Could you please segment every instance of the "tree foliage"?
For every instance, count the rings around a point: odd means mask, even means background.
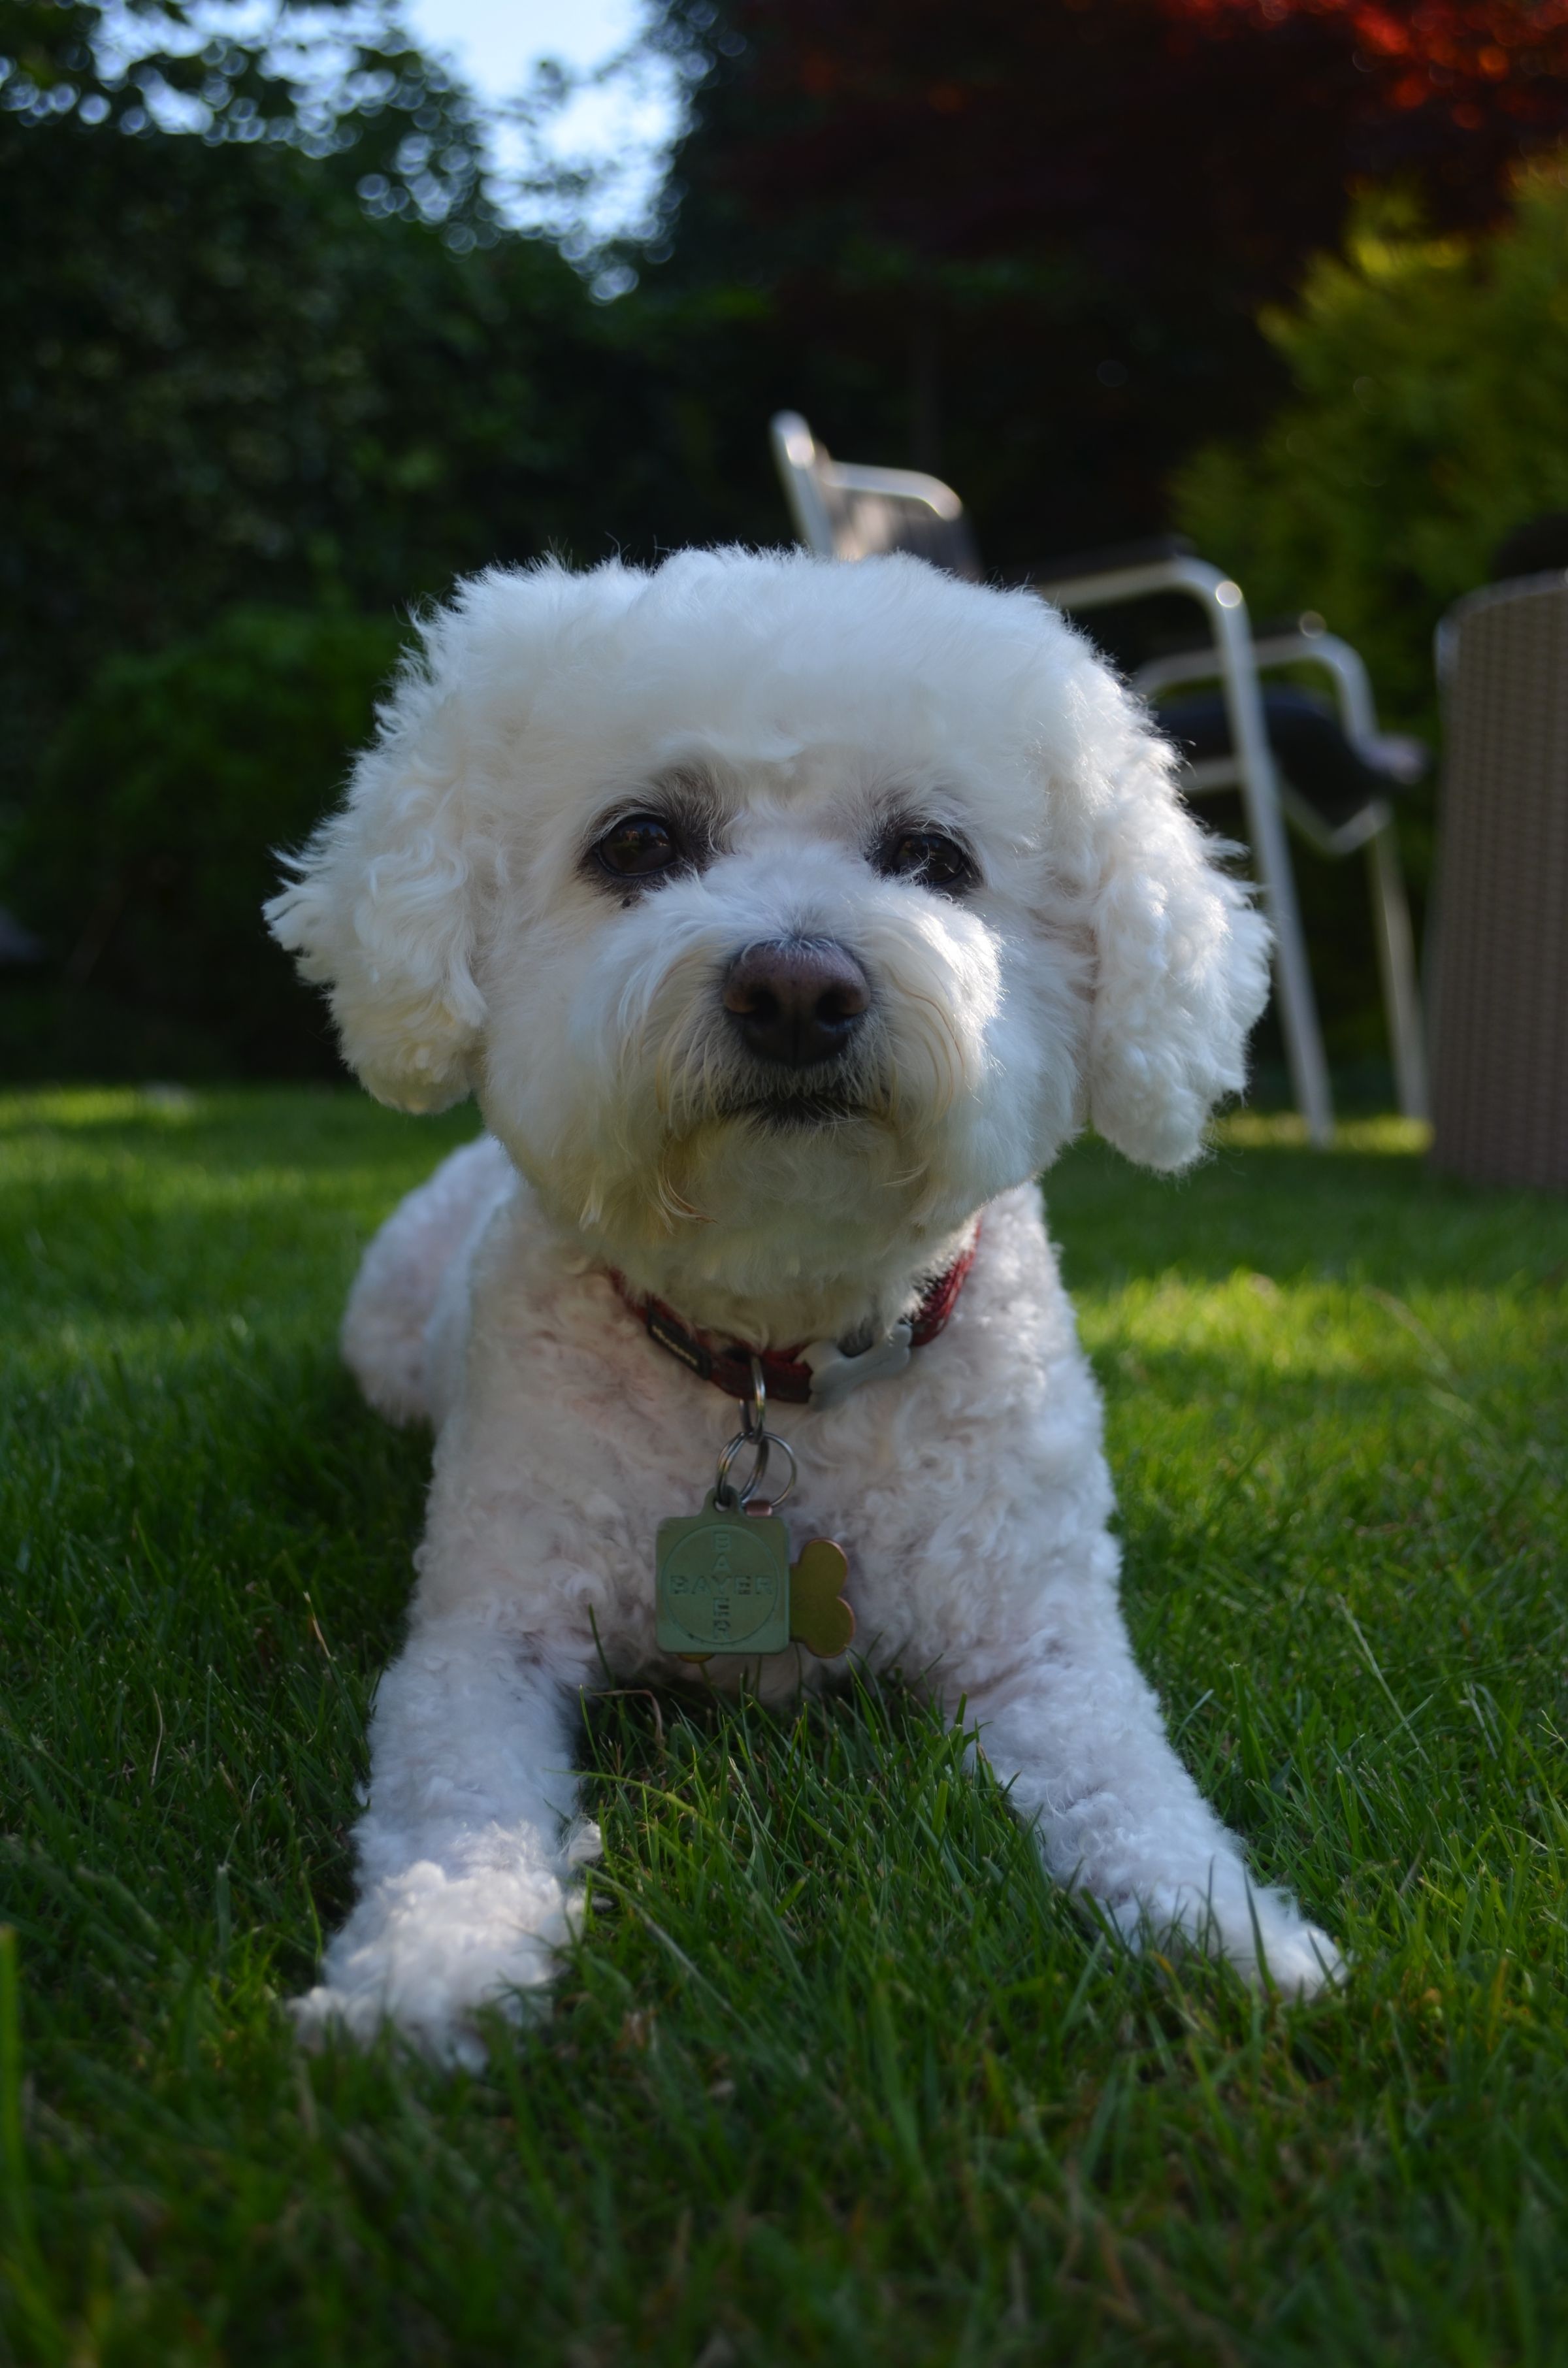
[[[97,70],[89,43],[98,8],[14,6],[0,17],[13,66],[0,91],[0,223],[9,225],[0,291],[0,492],[8,527],[0,561],[0,689],[10,720],[0,799],[24,800],[44,745],[108,656],[159,648],[236,600],[348,606],[386,615],[460,571],[561,545],[594,556],[609,548],[663,455],[644,423],[646,374],[618,323],[590,302],[579,277],[547,244],[497,232],[477,179],[477,129],[466,101],[411,51],[357,50],[335,96],[288,81],[260,54],[217,44],[203,61],[154,59],[113,80]],[[209,108],[207,130],[174,136],[150,112],[157,94],[198,76],[184,97]]]
[[[251,147],[232,154],[188,139],[141,138],[69,124],[0,139],[0,212],[36,207],[85,234],[15,246],[0,290],[0,397],[8,418],[0,476],[8,525],[0,667],[23,714],[37,718],[29,752],[110,652],[154,648],[236,597],[391,606],[445,580],[454,566],[528,554],[578,524],[569,497],[583,487],[582,347],[593,339],[577,279],[551,251],[517,241],[458,256],[426,225],[367,220],[356,194],[321,184],[318,166],[288,148]]]
[[[1255,325],[1258,307],[1288,294],[1311,255],[1336,245],[1357,185],[1407,182],[1439,227],[1483,222],[1498,211],[1513,161],[1568,130],[1568,8],[1556,0],[1442,0],[1396,10],[1358,0],[665,0],[657,39],[703,63],[676,172],[683,189],[672,257],[653,278],[688,286],[728,279],[755,299],[753,336],[769,349],[770,374],[843,450],[940,467],[977,508],[989,557],[1017,562],[1160,524],[1167,472],[1199,439],[1255,425],[1282,389],[1277,360]]]
[[[1433,722],[1432,632],[1444,608],[1487,577],[1491,552],[1506,533],[1539,513],[1568,510],[1568,166],[1536,165],[1522,179],[1513,217],[1493,233],[1436,238],[1388,206],[1365,208],[1342,257],[1316,264],[1297,303],[1267,313],[1264,328],[1290,371],[1293,393],[1256,438],[1210,448],[1192,461],[1178,479],[1178,508],[1185,526],[1266,605],[1308,602],[1366,653],[1387,704],[1417,723]]]
[[[348,751],[369,735],[377,691],[392,673],[402,640],[395,621],[311,610],[253,608],[230,610],[202,631],[153,653],[108,660],[52,744],[12,855],[10,883],[33,926],[41,930],[66,993],[13,1013],[5,1008],[7,1069],[43,1075],[85,1051],[100,1076],[172,1064],[179,1074],[332,1074],[337,1065],[324,1009],[266,937],[260,905],[278,883],[278,850],[300,844],[339,791]]]
[[[101,0],[0,0],[0,115],[34,128],[69,120],[142,138],[171,128],[197,135],[207,146],[286,145],[332,168],[324,177],[358,188],[369,211],[442,222],[459,249],[496,236],[498,219],[484,187],[483,129],[468,93],[403,35],[387,0],[278,0],[266,34],[242,39],[216,29],[205,40],[191,0],[122,0],[112,19]]]

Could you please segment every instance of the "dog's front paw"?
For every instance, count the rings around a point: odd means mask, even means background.
[[[381,1884],[364,1897],[325,1954],[323,1982],[290,2006],[301,2044],[317,2046],[332,2032],[363,2044],[389,2022],[434,2060],[479,2066],[486,2053],[473,2020],[478,2008],[491,2005],[516,2021],[554,1977],[560,1950],[570,1939],[574,1899],[551,1873],[494,1870],[456,1876],[426,1861]]]
[[[1116,1920],[1125,1938],[1136,1947],[1148,1939],[1156,1947],[1195,1951],[1225,1963],[1256,1988],[1272,1987],[1290,1998],[1305,1999],[1343,1980],[1347,1967],[1342,1953],[1325,1932],[1303,1919],[1286,1893],[1253,1886],[1243,1878],[1200,1891],[1192,1885],[1165,1886],[1116,1912]]]
[[[1288,1925],[1278,1924],[1263,1933],[1263,1950],[1260,1961],[1256,1937],[1249,1931],[1245,1950],[1226,1943],[1221,1951],[1226,1960],[1256,1987],[1267,1983],[1289,1998],[1304,2000],[1343,1982],[1347,1970],[1346,1958],[1326,1932],[1309,1923],[1292,1918]]]

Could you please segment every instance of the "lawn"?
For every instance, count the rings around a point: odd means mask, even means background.
[[[1529,2362],[1568,2360],[1568,2017],[1564,1969],[1568,1203],[1472,1191],[1432,1177],[1392,1121],[1315,1156],[1273,1121],[1239,1121],[1192,1178],[1161,1183],[1085,1145],[1049,1179],[1047,1201],[1108,1402],[1134,1635],[1187,1757],[1223,1814],[1353,1954],[1347,1990],[1303,2009],[1253,1999],[1228,1974],[1118,1954],[1046,1884],[996,1788],[911,1696],[871,1689],[784,1721],[629,1692],[596,1708],[583,1739],[607,1846],[584,1935],[545,2019],[498,2032],[485,2075],[441,2077],[390,2047],[301,2059],[280,2010],[344,1904],[368,1696],[399,1631],[427,1452],[360,1408],[334,1356],[336,1310],[368,1229],[474,1121],[403,1121],[347,1093],[74,1093],[0,1101],[6,1862],[0,2089],[7,2358],[22,2363],[653,2362],[715,2368],[755,2362]]]

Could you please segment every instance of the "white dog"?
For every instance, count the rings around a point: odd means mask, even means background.
[[[357,1835],[362,1893],[298,2020],[366,2033],[389,2018],[435,2054],[474,2055],[472,2010],[548,1982],[594,1831],[575,1817],[578,1692],[615,1678],[753,1686],[778,1699],[835,1671],[798,1644],[748,1657],[728,1577],[697,1571],[714,1656],[678,1656],[655,1606],[655,1536],[666,1518],[700,1515],[732,1433],[754,1432],[708,1518],[721,1560],[754,1534],[730,1493],[758,1463],[780,1499],[787,1458],[754,1435],[785,1430],[798,1468],[791,1525],[842,1542],[859,1653],[960,1702],[1055,1877],[1091,1895],[1125,1936],[1180,1935],[1300,1994],[1333,1976],[1337,1953],[1281,1894],[1262,1888],[1174,1755],[1122,1628],[1099,1403],[1046,1237],[1035,1178],[1086,1119],[1131,1158],[1167,1170],[1194,1160],[1214,1099],[1243,1083],[1244,1038],[1267,995],[1267,930],[1173,791],[1171,755],[1088,644],[1035,597],[968,586],[901,556],[848,566],[791,554],[685,552],[657,569],[491,571],[426,621],[339,813],[321,827],[267,916],[331,999],[347,1062],[383,1101],[430,1111],[475,1092],[490,1130],[396,1211],[368,1252],[346,1315],[345,1351],[372,1403],[395,1420],[431,1419],[438,1439],[409,1640],[376,1700],[369,1804]],[[843,1653],[835,1577],[818,1645]]]

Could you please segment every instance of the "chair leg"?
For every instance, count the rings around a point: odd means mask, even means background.
[[[1306,1121],[1310,1140],[1321,1148],[1333,1144],[1334,1121],[1330,1087],[1275,772],[1244,608],[1233,585],[1221,588],[1234,596],[1229,602],[1217,596],[1211,611],[1221,663],[1221,677],[1251,843],[1275,936],[1275,966],[1288,1062],[1296,1102]]]
[[[1423,1025],[1408,905],[1398,852],[1393,817],[1391,812],[1367,843],[1380,972],[1399,1106],[1404,1117],[1426,1121],[1430,1116]]]

